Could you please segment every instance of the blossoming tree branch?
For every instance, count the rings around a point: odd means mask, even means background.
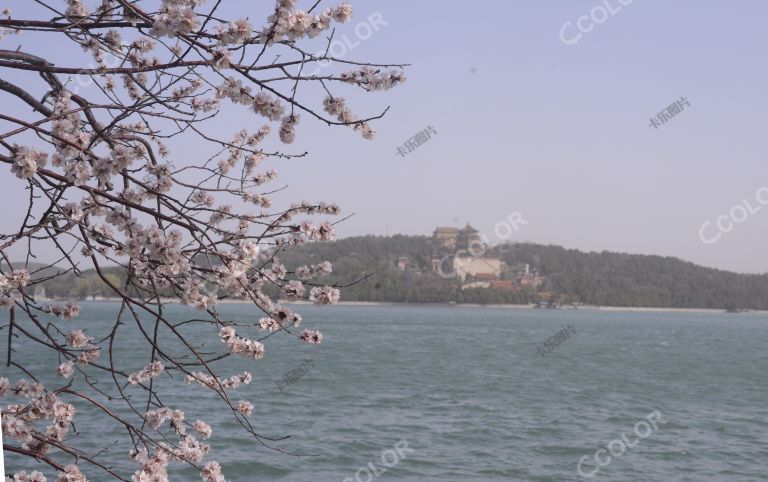
[[[6,165],[5,182],[23,183],[26,195],[18,210],[19,223],[0,236],[0,304],[5,308],[3,365],[11,377],[0,377],[0,396],[12,401],[2,407],[5,460],[18,456],[26,470],[10,475],[14,481],[45,481],[47,476],[61,482],[100,480],[166,481],[170,463],[195,466],[205,482],[223,481],[225,472],[204,440],[218,435],[203,413],[183,413],[165,387],[186,382],[186,390],[211,391],[229,415],[258,444],[276,449],[276,439],[258,433],[253,403],[236,394],[253,379],[251,372],[226,373],[226,359],[242,356],[255,364],[269,352],[269,337],[288,336],[300,343],[318,344],[324,339],[320,331],[300,327],[302,317],[280,302],[306,299],[325,305],[339,301],[339,289],[312,281],[332,269],[328,262],[305,266],[284,266],[279,260],[282,251],[304,243],[334,239],[335,204],[309,201],[273,207],[277,163],[307,154],[289,151],[301,119],[348,128],[367,139],[374,137],[373,122],[387,110],[359,116],[339,91],[363,93],[390,89],[404,81],[403,66],[363,63],[314,54],[320,41],[329,46],[337,27],[353,16],[350,4],[324,5],[319,0],[299,9],[293,0],[280,0],[265,12],[247,12],[255,3],[208,0],[102,0],[97,9],[80,0],[24,2],[24,10],[37,12],[22,19],[6,8],[0,19],[0,106],[16,105],[23,116],[0,110],[0,161]],[[81,312],[77,303],[50,304],[35,298],[35,285],[56,276],[78,274],[92,268],[120,304],[106,336],[97,339],[85,330],[66,327]],[[99,424],[121,432],[134,468],[123,474],[110,463],[114,452],[84,449],[86,434],[77,431],[77,415],[85,405],[100,417]],[[145,368],[123,367],[114,354],[127,338],[143,340]],[[228,320],[217,311],[217,302],[228,297],[245,300],[253,305],[253,319]],[[201,316],[182,322],[170,320],[164,305],[177,300],[201,309]],[[58,361],[41,374],[27,368],[28,357],[49,351]],[[248,127],[226,132],[225,109],[248,111]],[[200,325],[209,338],[204,347],[184,333],[188,324]],[[45,269],[30,264],[42,252],[58,259]],[[231,6],[241,15],[262,15],[258,24],[251,18],[223,18]],[[336,65],[319,75],[305,75],[320,62]],[[183,145],[194,145],[195,156],[173,154]],[[119,280],[104,270],[119,265],[126,275]],[[284,148],[266,149],[274,131]],[[24,47],[33,41],[51,48]],[[160,341],[172,338],[173,348]]]

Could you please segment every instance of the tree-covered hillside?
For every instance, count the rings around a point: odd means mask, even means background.
[[[548,277],[548,288],[559,293],[567,293],[588,304],[621,306],[691,307],[733,309],[739,308],[768,309],[768,274],[754,275],[740,274],[704,267],[672,257],[627,254],[610,252],[584,252],[560,247],[531,244],[517,244],[509,247],[504,259],[527,263],[539,267]]]
[[[607,306],[642,306],[733,309],[768,309],[768,275],[746,275],[703,267],[676,258],[606,252],[584,252],[557,246],[523,243],[502,245],[491,249],[486,255],[500,257],[510,266],[526,263],[548,277],[541,290],[564,296],[568,301]],[[388,237],[365,236],[344,239],[331,243],[311,244],[295,250],[282,260],[291,267],[326,259],[334,263],[334,273],[327,280],[341,284],[350,283],[368,274],[375,273],[372,277],[345,289],[342,297],[347,300],[432,302],[534,302],[537,294],[528,292],[517,293],[486,289],[460,290],[455,279],[445,279],[432,272],[431,259],[434,252],[431,238],[423,236],[397,236]],[[412,267],[402,272],[395,265],[400,256],[410,257]]]
[[[729,309],[768,309],[768,275],[738,274],[699,266],[676,258],[606,252],[583,252],[558,246],[523,243],[502,245],[489,249],[485,256],[501,257],[509,266],[529,265],[547,278],[539,290],[527,289],[516,291],[488,288],[462,289],[457,279],[442,277],[432,270],[432,256],[442,257],[446,253],[436,251],[430,237],[396,235],[391,237],[367,236],[342,239],[334,242],[309,244],[285,253],[279,258],[290,269],[327,260],[333,262],[333,273],[315,281],[343,286],[342,299],[348,301],[377,301],[431,303],[534,303],[543,291],[566,301],[605,306],[638,306]],[[75,298],[107,294],[105,287],[93,271],[85,271],[82,278],[69,274],[44,283],[47,296]],[[125,277],[116,267],[105,270],[116,281]],[[407,258],[407,268],[399,269],[396,262],[402,257]]]

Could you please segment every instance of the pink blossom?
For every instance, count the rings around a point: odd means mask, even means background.
[[[165,368],[163,364],[159,361],[154,361],[146,366],[140,371],[129,375],[129,382],[133,385],[135,385],[149,381],[149,380],[158,376],[163,372]]]
[[[192,427],[196,431],[202,435],[204,439],[210,438],[212,432],[212,428],[206,423],[200,420],[196,420]]]
[[[63,472],[59,472],[56,482],[88,482],[85,476],[81,472],[78,466],[73,464],[70,464],[65,467]]]
[[[68,360],[60,364],[57,369],[57,373],[63,378],[67,378],[71,377],[74,373],[74,363]]]
[[[205,465],[201,473],[204,482],[226,482],[222,473],[220,464],[216,461],[211,461]]]
[[[300,336],[301,341],[310,344],[318,344],[322,343],[324,337],[323,337],[322,333],[318,331],[305,329]]]
[[[315,287],[310,290],[310,295],[309,299],[316,304],[323,305],[339,303],[340,298],[340,292],[338,289],[328,286],[322,287]]]
[[[25,147],[20,147],[16,146],[16,150],[14,158],[14,162],[10,169],[19,179],[27,179],[32,177],[37,171],[39,169],[43,168],[47,162],[47,154],[37,150]]]
[[[66,339],[68,344],[74,348],[79,348],[83,347],[87,345],[91,342],[92,338],[86,336],[82,330],[78,329],[76,330],[72,330],[67,334]]]
[[[251,415],[254,408],[253,404],[247,401],[243,400],[240,400],[236,408],[238,412],[242,413],[244,415],[249,416]]]

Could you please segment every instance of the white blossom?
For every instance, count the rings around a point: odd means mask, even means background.
[[[74,363],[71,361],[66,361],[57,366],[57,371],[58,375],[64,378],[70,378],[74,373]]]
[[[309,299],[316,304],[325,305],[338,303],[340,298],[340,292],[338,289],[328,286],[324,286],[322,287],[313,287],[310,291]]]
[[[194,372],[186,376],[186,383],[190,384],[195,383],[199,384],[201,386],[213,389],[219,389],[220,386],[226,389],[236,389],[244,385],[250,384],[252,380],[252,373],[245,371],[240,374],[223,379],[201,372]]]
[[[253,404],[247,401],[243,400],[240,400],[236,408],[238,412],[242,413],[244,415],[249,416],[251,415],[254,408]]]
[[[196,422],[191,427],[200,434],[203,438],[208,439],[212,434],[212,429],[210,425],[200,420],[196,420]]]
[[[352,17],[352,8],[350,4],[345,2],[333,8],[332,15],[333,19],[340,23],[344,23],[349,21]]]
[[[284,117],[282,121],[279,133],[281,141],[287,144],[293,143],[295,139],[295,127],[298,123],[299,119],[299,114],[294,114]]]
[[[260,342],[243,338],[237,336],[235,330],[231,327],[223,327],[219,333],[221,341],[227,345],[231,353],[254,359],[261,359],[264,355],[264,345]]]
[[[226,28],[221,30],[219,34],[219,39],[221,43],[227,45],[235,44],[240,44],[250,37],[253,29],[250,23],[247,19],[241,19],[229,23]]]
[[[82,365],[85,365],[91,363],[97,359],[100,355],[100,348],[94,345],[88,345],[87,349],[83,352],[78,355],[77,362]]]
[[[30,474],[25,471],[15,473],[10,477],[6,477],[6,482],[46,482],[47,480],[45,476],[41,472],[37,471],[32,471]]]
[[[64,320],[70,320],[80,315],[80,306],[75,303],[69,301],[62,305],[48,305],[44,310]]]
[[[31,178],[37,171],[46,165],[48,155],[41,151],[26,147],[22,147],[16,146],[13,166],[12,164],[11,170],[18,178],[23,179]]]
[[[158,361],[154,361],[146,366],[140,371],[129,375],[129,382],[133,385],[137,385],[149,381],[149,380],[158,376],[163,372],[165,368],[163,364]]]
[[[65,467],[63,472],[59,472],[56,482],[88,482],[84,474],[82,474],[78,466],[73,464],[70,464]]]
[[[68,6],[64,14],[68,17],[84,17],[88,15],[88,11],[84,4],[83,4],[82,0],[67,0]]]
[[[323,340],[323,336],[321,332],[315,330],[311,330],[305,329],[300,336],[300,339],[304,342],[310,344],[320,344]]]
[[[253,108],[255,112],[273,121],[280,120],[284,113],[284,108],[279,99],[273,99],[268,93],[261,91],[253,99]]]
[[[187,2],[183,2],[164,0],[160,13],[155,16],[153,26],[150,33],[158,37],[173,37],[177,35],[184,35],[198,30],[200,23],[193,9],[194,3],[191,5]]]
[[[201,473],[203,482],[226,482],[226,481],[222,473],[220,464],[216,461],[211,461],[205,465]]]
[[[89,344],[93,339],[87,336],[82,330],[78,329],[76,330],[72,330],[67,334],[66,339],[68,344],[74,348],[81,348]]]

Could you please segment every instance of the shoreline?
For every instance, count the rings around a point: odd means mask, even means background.
[[[567,307],[550,310],[555,311],[593,311],[616,312],[659,312],[682,313],[713,313],[736,314],[768,314],[768,310],[749,310],[738,313],[729,313],[725,309],[707,308],[646,307],[630,306],[614,306],[581,305],[573,308]],[[464,308],[475,308],[535,310],[549,311],[549,308],[536,308],[536,304],[499,304],[445,303],[420,303],[376,301],[341,301],[333,306],[372,306],[439,307]],[[98,303],[103,302],[120,302],[121,298],[104,298],[93,300],[76,300],[80,302]],[[253,303],[243,300],[226,300],[219,300],[217,304],[225,305],[230,304],[240,304],[247,305]],[[302,300],[283,304],[292,305],[315,305],[311,302]],[[162,300],[163,302],[180,304],[180,299],[171,298]],[[66,300],[45,299],[39,301],[56,302],[61,302]]]

